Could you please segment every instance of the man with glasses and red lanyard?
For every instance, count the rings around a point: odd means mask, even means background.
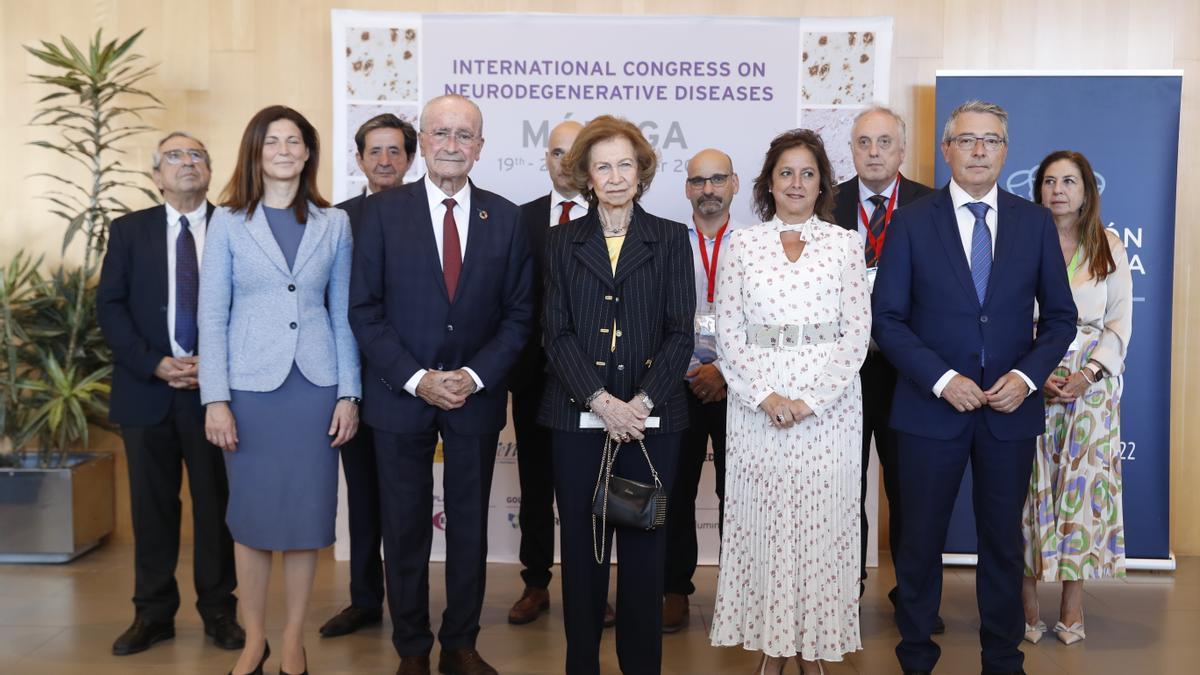
[[[932,192],[931,188],[903,177],[899,172],[906,150],[906,127],[903,119],[888,108],[876,106],[861,112],[854,121],[850,141],[856,176],[838,186],[834,215],[838,225],[850,230],[857,230],[863,239],[868,278],[872,283],[894,211]],[[895,370],[873,341],[860,373],[863,396],[863,420],[861,501],[861,577],[865,583],[868,530],[866,511],[867,474],[872,437],[875,441],[885,491],[889,504],[889,545],[892,552],[898,550],[901,533],[901,509],[897,463],[896,438],[888,423],[897,375]],[[939,616],[933,630],[937,633],[944,632],[944,624]],[[895,587],[888,594],[895,605]]]
[[[686,627],[690,616],[689,597],[695,590],[692,580],[698,557],[695,505],[701,474],[711,438],[716,476],[715,489],[720,505],[718,527],[723,519],[726,411],[726,387],[716,353],[714,296],[721,248],[732,231],[747,226],[730,220],[731,201],[739,189],[739,180],[728,155],[717,149],[704,149],[688,161],[685,194],[692,206],[692,220],[687,223],[692,249],[696,287],[695,346],[687,374],[690,424],[681,441],[678,472],[669,500],[662,626],[665,633],[672,633]]]

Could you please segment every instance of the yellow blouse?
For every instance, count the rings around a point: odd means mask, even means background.
[[[612,271],[615,276],[617,266],[621,250],[626,237],[623,235],[615,237],[606,237],[605,241],[608,251]],[[615,317],[612,328],[612,336],[610,352],[615,352],[618,332]]]

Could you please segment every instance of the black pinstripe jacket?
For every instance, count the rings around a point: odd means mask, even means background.
[[[650,415],[661,418],[658,433],[677,432],[688,426],[684,376],[693,348],[695,297],[692,256],[687,230],[684,224],[652,216],[636,205],[614,276],[596,208],[580,218],[550,230],[547,240],[543,318],[544,345],[550,367],[538,422],[549,428],[564,431],[579,431],[579,415],[587,398],[600,387],[626,401],[643,389],[656,405]],[[616,350],[611,350],[613,319],[618,327]]]

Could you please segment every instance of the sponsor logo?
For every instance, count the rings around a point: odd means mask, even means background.
[[[432,516],[432,523],[434,527],[445,532],[446,526],[446,515],[444,511],[440,511]]]
[[[1037,166],[1030,167],[1032,168],[1015,171],[1005,180],[1004,189],[1012,193],[1032,201],[1034,197],[1034,182],[1037,172]],[[1104,192],[1106,185],[1106,178],[1096,171],[1097,186],[1100,193]]]
[[[507,514],[508,521],[513,530],[519,529],[519,522],[517,513],[511,512]]]

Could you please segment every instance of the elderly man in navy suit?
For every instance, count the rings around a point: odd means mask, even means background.
[[[179,554],[181,508],[179,496],[185,463],[192,501],[194,577],[198,607],[207,633],[223,649],[241,649],[246,636],[236,620],[233,542],[225,523],[228,489],[221,451],[205,439],[203,410],[198,393],[197,311],[199,268],[207,222],[215,207],[205,199],[211,176],[210,158],[203,144],[184,131],[167,134],[154,152],[152,176],[166,203],[120,217],[112,225],[97,292],[97,318],[114,360],[109,419],[121,427],[129,471],[131,515],[135,540],[135,621],[111,647],[115,655],[134,654],[174,635],[174,616],[181,602],[174,574]]]
[[[384,575],[380,549],[382,534],[380,499],[376,468],[374,437],[370,429],[360,428],[356,436],[339,449],[346,482],[346,498],[349,515],[351,604],[320,627],[322,637],[335,637],[353,633],[360,628],[381,622],[384,593]],[[352,233],[357,239],[361,226],[363,204],[367,196],[400,186],[414,158],[417,140],[415,129],[409,123],[389,112],[368,119],[355,133],[356,160],[368,183],[364,192],[336,205],[349,215]]]
[[[366,362],[362,419],[374,429],[383,514],[388,603],[393,622],[393,643],[401,659],[398,675],[429,674],[432,642],[428,608],[428,561],[432,543],[433,461],[439,435],[443,446],[447,552],[446,573],[447,605],[439,632],[441,673],[470,675],[495,673],[475,649],[485,584],[489,495],[499,432],[506,423],[508,374],[530,335],[533,307],[530,254],[516,205],[473,185],[467,178],[483,147],[482,114],[473,101],[451,94],[428,101],[420,117],[419,147],[428,169],[423,180],[367,198],[356,243],[350,297],[350,320]]]
[[[976,578],[984,675],[1022,673],[1023,656],[1018,647],[1023,634],[1021,516],[1032,469],[1036,438],[1044,431],[1043,402],[1036,383],[1044,382],[1075,335],[1076,311],[1051,215],[1046,209],[1001,190],[995,185],[1008,150],[1007,113],[995,104],[971,100],[952,111],[943,132],[942,153],[953,175],[946,188],[895,213],[873,290],[873,337],[899,373],[890,421],[897,434],[904,534],[895,560],[898,586],[897,621],[902,639],[896,651],[904,673],[931,673],[941,652],[931,638],[942,590],[941,552],[960,482],[970,459],[979,557]]]

